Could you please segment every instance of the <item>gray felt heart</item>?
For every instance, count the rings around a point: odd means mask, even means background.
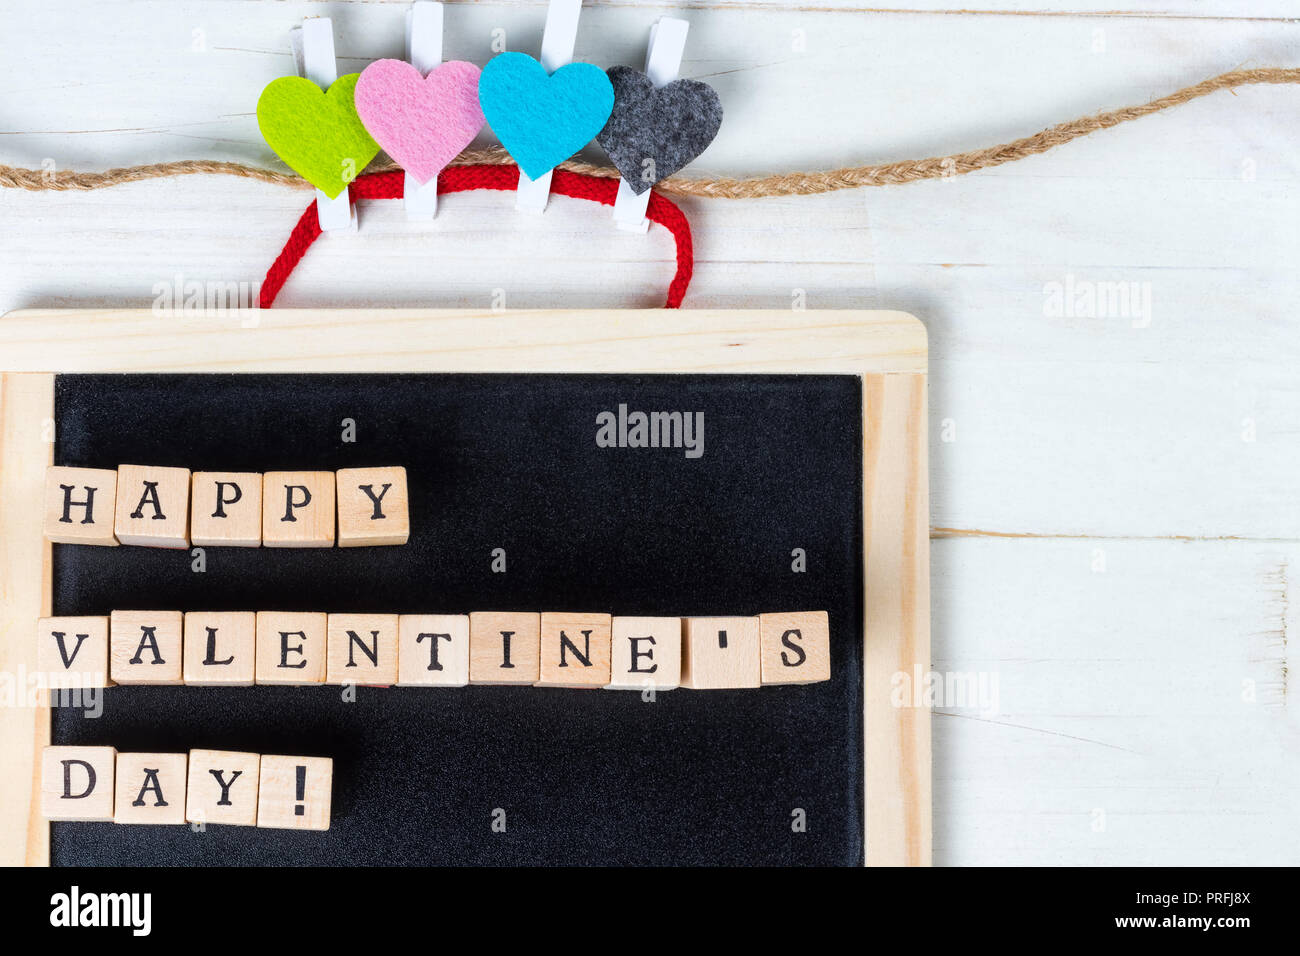
[[[623,65],[606,70],[616,95],[613,110],[605,126],[596,139],[634,192],[641,195],[656,182],[677,172],[704,151],[716,136],[724,113],[717,93],[704,82],[686,79],[678,80],[656,89],[645,74]]]

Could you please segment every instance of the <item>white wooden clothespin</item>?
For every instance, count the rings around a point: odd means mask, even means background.
[[[424,77],[442,62],[443,29],[443,3],[419,0],[406,13],[406,58]],[[404,181],[404,205],[408,220],[430,220],[436,215],[438,200],[436,176],[423,185],[408,172]]]
[[[689,23],[682,19],[663,17],[651,27],[647,51],[645,72],[655,88],[660,88],[677,79],[683,55]],[[613,214],[616,223],[620,229],[645,232],[650,224],[645,216],[652,190],[648,189],[637,195],[624,179],[620,179]]]
[[[551,0],[548,7],[539,60],[540,65],[550,74],[571,62],[576,42],[577,27],[583,0]],[[529,179],[521,169],[517,188],[516,207],[521,210],[541,212],[545,210],[548,200],[553,171],[548,171],[536,180]]]
[[[291,30],[291,42],[298,73],[326,90],[338,79],[331,20],[326,17],[304,19],[302,27]],[[349,198],[349,190],[345,189],[333,200],[318,188],[316,205],[319,224],[323,231],[357,230],[357,219]]]

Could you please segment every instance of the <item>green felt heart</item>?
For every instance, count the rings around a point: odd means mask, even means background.
[[[331,198],[337,197],[377,154],[380,148],[361,123],[354,104],[354,90],[360,73],[351,73],[338,78],[325,93],[314,82],[302,77],[280,77],[264,87],[257,105],[258,124],[264,138],[273,151],[292,169]]]

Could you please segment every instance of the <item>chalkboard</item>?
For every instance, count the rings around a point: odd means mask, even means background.
[[[426,612],[553,610],[679,616],[826,609],[832,626],[832,680],[822,684],[729,691],[668,690],[649,703],[636,692],[489,687],[357,689],[355,703],[341,700],[341,688],[114,687],[106,690],[104,715],[92,720],[66,707],[53,713],[54,744],[110,744],[123,751],[183,751],[201,748],[328,756],[335,759],[333,823],[329,832],[54,823],[50,856],[56,865],[383,864],[860,864],[863,859],[863,379],[850,375],[325,374],[62,374],[55,379],[56,463],[92,467],[140,463],[235,471],[303,470],[398,464],[409,470],[411,540],[403,547],[314,550],[209,548],[199,572],[189,551],[53,546],[53,613],[103,615],[116,608]],[[620,407],[704,413],[704,454],[690,458],[682,448],[606,448],[596,444],[597,415]],[[492,571],[493,549],[506,552],[506,573]],[[795,548],[807,554],[806,572],[793,571]],[[490,824],[504,810],[505,833]],[[342,441],[348,419],[357,440]]]

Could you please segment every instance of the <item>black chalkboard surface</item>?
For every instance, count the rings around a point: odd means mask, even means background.
[[[329,832],[54,823],[51,860],[57,865],[728,864],[861,864],[863,856],[861,380],[852,376],[728,375],[149,375],[58,375],[55,463],[95,467],[143,463],[232,471],[303,470],[398,464],[408,469],[412,534],[403,547],[314,550],[208,548],[202,573],[188,551],[54,545],[54,614],[105,614],[115,608],[425,612],[558,610],[677,616],[826,609],[832,626],[832,680],[823,684],[730,691],[668,690],[647,703],[637,692],[490,687],[356,689],[356,702],[343,702],[340,688],[113,687],[106,691],[103,716],[55,710],[54,744],[111,744],[124,751],[184,751],[195,748],[328,756],[335,760],[333,821]],[[681,448],[598,448],[595,417],[622,404],[630,409],[704,412],[704,454],[690,459]],[[506,573],[492,573],[491,552],[506,551]],[[796,547],[807,552],[807,572],[791,572]],[[792,812],[806,813],[806,832],[792,832]],[[355,422],[355,442],[341,441],[346,418]],[[505,833],[490,826],[497,808],[505,811]]]

